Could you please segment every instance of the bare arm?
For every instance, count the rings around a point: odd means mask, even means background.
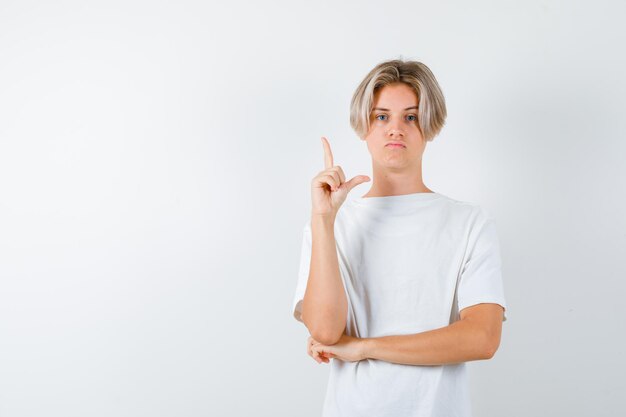
[[[366,338],[359,338],[342,334],[338,342],[331,345],[322,343],[311,336],[307,341],[307,353],[319,363],[324,362],[328,363],[330,358],[352,362],[367,359],[375,359],[394,363],[410,365],[440,365],[492,358],[499,346],[503,319],[503,308],[496,303],[482,303],[465,308],[461,312],[461,319],[445,327],[414,334]]]
[[[334,164],[331,150],[326,138],[322,138],[325,156],[325,169],[313,178],[311,186],[312,194],[312,212],[311,221],[312,243],[311,261],[307,285],[302,303],[302,312],[301,317],[313,338],[324,343],[334,344],[338,341],[345,329],[348,305],[344,286],[340,274],[334,230],[334,225],[338,210],[346,198],[349,191],[357,185],[370,179],[366,176],[356,176],[347,182],[341,167]]]
[[[362,339],[363,358],[377,359],[400,364],[421,365],[438,365],[488,359],[492,358],[499,346],[502,326],[503,309],[500,305],[492,303],[485,303],[469,307],[461,311],[461,319],[448,326],[416,334],[391,336]]]
[[[340,274],[334,234],[334,217],[314,215],[311,220],[312,236],[312,251],[309,277],[302,305],[302,319],[314,339],[324,343],[333,344],[338,341],[346,326],[347,302],[344,286]]]

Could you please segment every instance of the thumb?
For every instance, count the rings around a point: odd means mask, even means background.
[[[356,186],[360,184],[365,182],[370,181],[370,178],[364,175],[361,175],[354,177],[350,180],[344,183],[345,187],[346,187],[348,192],[350,191]]]

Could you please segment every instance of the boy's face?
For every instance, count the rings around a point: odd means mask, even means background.
[[[383,87],[375,93],[373,107],[370,117],[370,128],[365,138],[370,153],[374,163],[384,168],[388,168],[397,171],[420,164],[426,144],[418,125],[418,100],[413,88],[404,83],[395,83]],[[402,146],[395,146],[390,142],[398,142]]]

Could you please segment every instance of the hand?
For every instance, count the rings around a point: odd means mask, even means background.
[[[315,351],[312,350],[312,346],[320,343],[314,339],[312,338],[314,337],[309,336],[307,340],[307,354],[310,356],[319,363],[326,362],[324,363],[329,363],[329,356],[324,353]]]
[[[332,345],[325,345],[318,342],[309,336],[307,349],[310,356],[311,356],[319,363],[322,361],[328,363],[330,358],[334,358],[340,360],[348,362],[354,362],[366,359],[364,343],[364,339],[349,336],[344,333],[338,342]]]
[[[311,185],[312,201],[312,215],[335,216],[341,205],[345,200],[349,191],[357,185],[370,180],[370,178],[364,175],[357,176],[346,182],[342,167],[333,165],[333,158],[329,143],[325,137],[322,137],[322,143],[324,148],[325,158],[325,169],[313,178]]]

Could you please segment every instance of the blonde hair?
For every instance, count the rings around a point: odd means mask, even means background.
[[[398,58],[380,63],[370,71],[357,88],[352,97],[350,108],[350,124],[360,138],[364,139],[370,129],[370,116],[373,105],[374,95],[378,90],[387,85],[400,82],[408,85],[413,88],[418,99],[418,125],[424,139],[429,142],[440,132],[443,127],[447,113],[444,97],[439,85],[430,69],[425,64],[415,61],[405,61]]]

